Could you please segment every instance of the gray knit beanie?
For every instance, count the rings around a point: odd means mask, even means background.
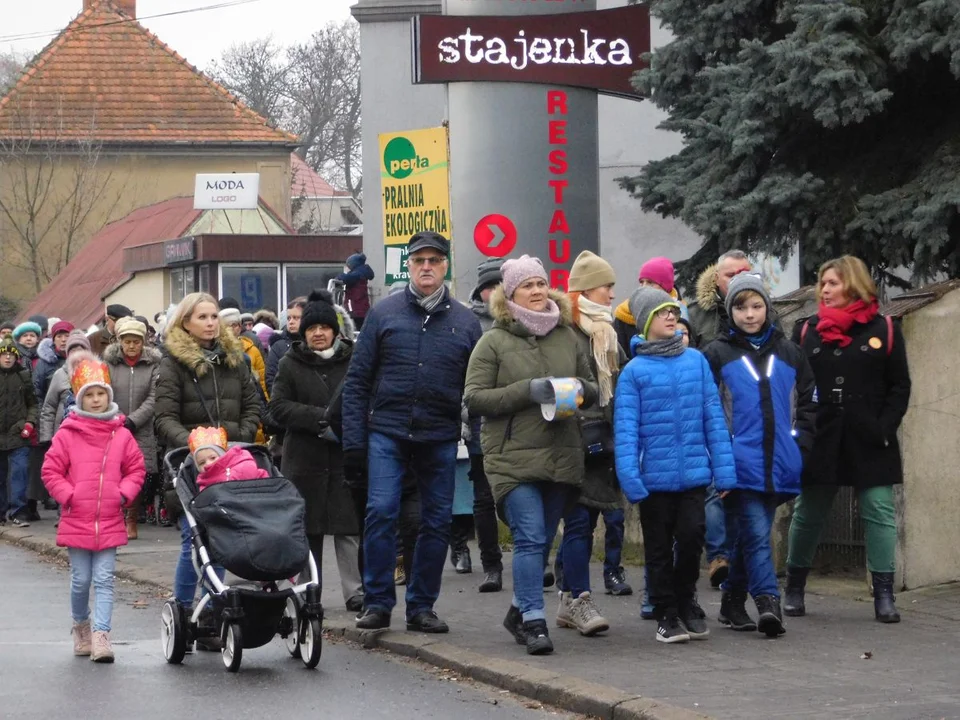
[[[658,288],[650,286],[643,286],[634,291],[630,298],[628,305],[637,327],[641,335],[645,336],[649,328],[653,313],[666,306],[680,307],[679,302],[669,294]]]
[[[762,279],[759,275],[750,273],[740,273],[732,278],[730,282],[725,300],[725,306],[728,317],[732,317],[732,310],[734,306],[737,295],[747,291],[752,291],[758,293],[764,300],[768,314],[771,309],[771,300],[763,283]]]

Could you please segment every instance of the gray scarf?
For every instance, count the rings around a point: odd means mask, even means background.
[[[428,313],[433,311],[440,303],[443,299],[446,288],[445,284],[441,284],[439,288],[433,293],[427,296],[422,292],[411,282],[408,287],[413,294],[418,300],[421,307],[425,309]]]
[[[644,341],[637,344],[634,351],[636,356],[673,357],[677,356],[683,353],[685,349],[682,335],[678,334],[673,337],[665,340],[648,341]]]

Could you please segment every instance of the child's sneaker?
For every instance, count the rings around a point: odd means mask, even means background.
[[[523,631],[526,637],[526,650],[529,655],[542,655],[552,653],[554,648],[552,642],[549,637],[546,621],[542,619],[527,621],[523,623]]]
[[[665,643],[684,643],[690,641],[690,636],[680,621],[676,614],[669,614],[659,621],[656,640]]]
[[[681,623],[685,627],[690,639],[697,640],[704,640],[710,635],[705,620],[705,613],[695,600],[691,600],[681,606],[679,615]]]
[[[571,593],[561,593],[561,604],[557,619],[557,626],[577,629],[581,635],[589,637],[607,631],[609,627],[609,623],[601,614],[593,600],[590,591],[582,592],[578,598],[571,599]],[[567,599],[566,607],[564,603],[565,595]]]
[[[89,620],[79,623],[74,623],[72,628],[73,644],[73,654],[76,656],[87,656],[91,655],[92,642],[90,621]]]
[[[9,522],[15,527],[22,528],[26,528],[30,526],[30,523],[22,517],[18,515],[14,515],[9,518]]]
[[[757,626],[748,613],[745,606],[747,594],[745,591],[723,590],[722,594],[720,611],[717,619],[720,624],[727,626],[736,631],[755,631]]]
[[[92,641],[92,648],[90,653],[90,657],[93,662],[100,663],[114,663],[114,655],[109,637],[109,633],[104,631],[94,631]]]

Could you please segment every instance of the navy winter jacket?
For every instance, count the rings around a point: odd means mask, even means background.
[[[813,399],[815,380],[812,369],[800,348],[786,338],[779,329],[773,328],[771,338],[757,350],[740,334],[721,335],[703,350],[719,388],[721,400],[730,430],[737,474],[737,489],[766,493],[796,495],[800,493],[803,459],[812,447],[815,430],[816,404]]]
[[[616,389],[614,408],[614,424],[616,471],[623,491],[630,502],[640,502],[653,492],[680,492],[714,483],[718,491],[732,490],[736,483],[733,453],[716,386],[709,365],[701,352],[687,348],[682,354],[671,357],[640,355],[631,360],[621,373]],[[639,338],[634,338],[631,349],[635,351]]]
[[[343,418],[343,446],[345,451],[367,448],[368,432],[377,432],[393,438],[418,442],[442,442],[459,440],[461,427],[461,404],[467,366],[471,353],[481,336],[481,327],[474,314],[447,294],[431,313],[424,310],[408,287],[402,292],[384,298],[369,313],[358,337],[342,394]]]

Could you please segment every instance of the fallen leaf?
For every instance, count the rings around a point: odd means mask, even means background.
[[[860,655],[860,659],[865,660],[871,659],[873,657],[873,653],[870,651],[866,651]]]

